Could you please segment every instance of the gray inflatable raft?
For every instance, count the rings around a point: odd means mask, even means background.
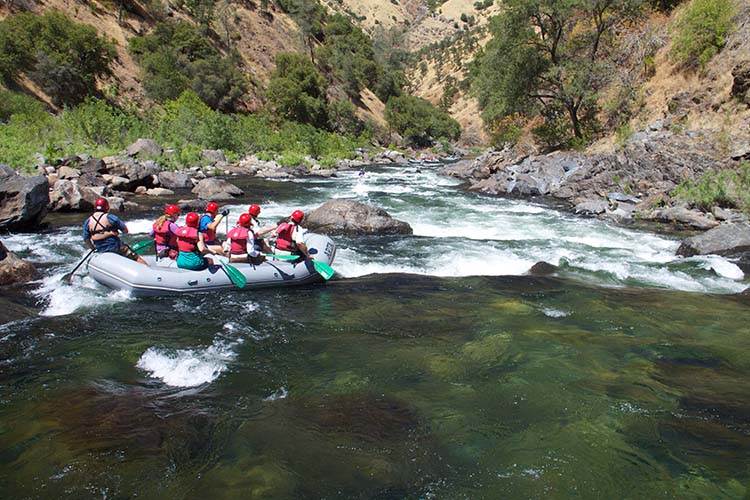
[[[200,271],[187,270],[178,268],[172,259],[157,259],[152,255],[143,257],[150,263],[148,267],[114,253],[95,254],[88,263],[89,274],[98,282],[112,289],[125,290],[136,296],[171,295],[229,289],[237,289],[221,266],[215,265]],[[259,265],[232,263],[248,279],[244,290],[272,287],[300,285],[323,281],[310,261],[286,261],[270,259]],[[306,244],[311,254],[318,260],[330,265],[335,257],[336,247],[332,240],[326,236],[307,232],[305,236]],[[212,256],[215,262],[227,262],[226,257]]]

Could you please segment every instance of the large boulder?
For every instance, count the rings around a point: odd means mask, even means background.
[[[22,176],[15,173],[10,167],[0,165],[0,229],[23,230],[30,229],[38,225],[47,213],[47,207],[49,199],[49,186],[47,178],[43,175],[31,177]]]
[[[76,182],[69,180],[58,180],[49,192],[49,202],[48,209],[51,211],[88,211],[93,210],[96,199],[104,194],[104,187],[81,187]]]
[[[733,83],[731,91],[732,96],[749,106],[750,106],[750,61],[744,61],[736,66],[732,71]]]
[[[103,159],[107,166],[107,170],[112,176],[128,178],[128,183],[124,186],[118,188],[133,191],[139,186],[143,186],[147,188],[155,187],[155,180],[158,180],[158,175],[160,172],[160,166],[155,162],[150,160],[142,161],[138,161],[129,157],[120,157],[116,156]]]
[[[709,254],[720,255],[739,255],[745,253],[750,252],[750,224],[731,224],[727,223],[698,235],[685,239],[677,250],[677,254],[687,257],[697,255],[705,255]]]
[[[243,195],[244,193],[240,188],[224,180],[216,178],[209,178],[200,181],[193,189],[192,193],[196,194],[200,199],[209,200],[229,200],[235,197]]]
[[[305,227],[311,231],[332,234],[360,235],[365,234],[412,234],[413,230],[408,223],[394,219],[383,209],[350,200],[330,200],[308,214],[305,220]]]
[[[159,180],[161,186],[168,189],[183,189],[192,188],[193,184],[188,174],[180,172],[161,171],[158,176]]]
[[[163,151],[160,145],[153,140],[140,138],[137,141],[126,148],[125,153],[131,157],[150,158],[154,158],[162,155]]]
[[[0,242],[0,285],[8,285],[18,283],[23,283],[41,277],[32,264],[21,259],[16,256],[11,252]]]

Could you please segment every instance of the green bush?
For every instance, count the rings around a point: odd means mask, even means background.
[[[443,137],[453,140],[457,139],[460,135],[461,130],[458,122],[445,112],[436,108],[428,101],[417,97],[405,95],[391,98],[386,105],[385,118],[391,127],[397,132],[410,144],[423,147],[432,145],[435,141]]]
[[[327,110],[327,99],[326,95],[327,83],[325,79],[306,56],[295,53],[277,53],[276,58],[276,68],[272,74],[268,89],[268,97],[271,105],[279,116],[285,119],[314,125],[320,128],[325,127],[328,121]]]
[[[674,61],[682,67],[703,69],[709,60],[722,49],[726,42],[725,38],[732,28],[732,19],[735,13],[733,0],[692,0],[685,10],[679,17],[674,27],[674,37],[671,55]]]
[[[710,171],[705,173],[698,179],[684,181],[674,190],[673,195],[680,199],[684,200],[705,211],[709,211],[715,206],[741,209],[746,212],[750,211],[750,162],[744,161],[737,170]]]

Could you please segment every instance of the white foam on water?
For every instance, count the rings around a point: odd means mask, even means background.
[[[151,347],[146,350],[137,362],[136,367],[149,373],[151,377],[158,379],[167,385],[174,387],[194,387],[213,382],[227,369],[228,363],[235,359],[236,355],[234,348],[238,342],[229,343],[222,341],[215,341],[212,345],[202,349],[198,348],[190,349],[170,349],[158,347]]]
[[[735,264],[719,256],[713,255],[706,256],[694,257],[691,259],[699,261],[699,266],[703,268],[703,269],[712,270],[720,276],[734,280],[741,280],[745,278],[744,272]]]
[[[286,398],[288,395],[288,391],[285,387],[281,387],[273,393],[267,397],[262,399],[264,400],[263,401],[269,402],[278,400]]]
[[[70,314],[80,309],[89,308],[101,305],[128,301],[133,299],[126,290],[111,291],[103,293],[104,288],[97,284],[92,278],[85,276],[79,278],[74,277],[71,284],[64,283],[60,280],[64,274],[58,273],[44,278],[41,282],[41,286],[33,292],[38,297],[46,303],[46,307],[38,314],[42,316],[60,316]]]
[[[546,307],[542,309],[542,311],[546,316],[554,318],[558,318],[565,317],[569,315],[569,313],[556,309],[550,307]]]

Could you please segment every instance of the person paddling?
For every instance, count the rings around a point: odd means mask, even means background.
[[[101,253],[105,253],[110,252],[115,253],[148,266],[149,264],[119,238],[119,232],[128,233],[128,229],[124,222],[118,217],[108,213],[110,208],[109,203],[106,198],[100,197],[95,202],[95,210],[93,214],[86,219],[83,228],[83,236],[85,244],[91,249]]]
[[[174,204],[170,204],[165,207],[165,213],[155,221],[149,234],[155,238],[157,255],[158,258],[169,258],[173,260],[177,258],[178,253],[176,232],[180,229],[176,222],[180,214],[180,208]]]
[[[249,262],[255,265],[260,264],[265,261],[265,257],[259,252],[255,245],[255,238],[251,226],[252,220],[251,215],[247,213],[240,214],[236,227],[229,231],[227,235],[227,240],[224,245],[225,250],[229,253],[231,263],[245,263]]]
[[[281,255],[293,255],[297,254],[309,259],[313,258],[310,254],[304,241],[304,236],[305,230],[300,225],[304,217],[304,213],[300,210],[295,210],[291,215],[288,222],[282,222],[276,229],[271,237],[276,237],[275,248],[275,253]]]
[[[213,264],[213,259],[202,256],[207,250],[204,241],[204,234],[198,230],[200,217],[197,213],[191,212],[186,215],[185,226],[180,227],[176,232],[177,242],[179,253],[176,260],[177,266],[180,268],[194,270],[201,270]]]
[[[217,229],[222,221],[230,212],[225,209],[219,215],[219,205],[211,200],[206,206],[205,213],[200,217],[199,230],[204,235],[204,243],[206,247],[211,253],[222,254],[221,242],[217,239]]]
[[[262,238],[263,235],[273,232],[276,226],[268,226],[261,228],[260,224],[257,218],[261,211],[261,208],[256,204],[251,204],[248,209],[248,213],[251,217],[250,230],[254,233],[255,244],[257,249],[265,253],[271,253],[272,249],[266,239]]]

